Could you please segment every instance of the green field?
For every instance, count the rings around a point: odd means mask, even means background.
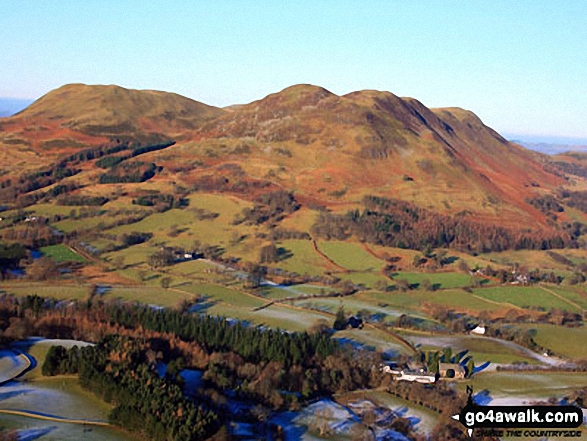
[[[544,324],[527,324],[518,326],[524,329],[536,330],[536,334],[533,339],[541,346],[552,351],[556,355],[561,355],[568,358],[575,359],[580,359],[587,360],[587,329],[585,326],[574,328]]]
[[[587,386],[587,373],[550,373],[528,372],[489,372],[487,373],[480,373],[476,375],[471,379],[471,383],[476,391],[488,390],[493,397],[508,396],[520,398],[525,398],[546,399],[550,397],[562,397],[573,392],[578,388]],[[465,387],[464,383],[459,386]]]
[[[53,245],[40,248],[41,253],[45,256],[50,258],[57,262],[82,262],[86,261],[86,259],[63,244]]]
[[[434,273],[416,272],[406,272],[401,271],[392,275],[394,280],[402,279],[406,280],[412,285],[416,285],[421,286],[423,280],[428,279],[434,288],[439,289],[446,289],[463,287],[467,286],[471,286],[473,282],[472,277],[468,274],[453,272]],[[480,281],[485,280],[487,283],[487,279],[479,279]]]
[[[348,280],[352,281],[355,285],[362,285],[367,288],[371,288],[372,289],[376,287],[377,283],[384,283],[387,285],[393,285],[393,283],[390,279],[383,275],[379,273],[375,272],[352,272],[350,273],[336,273],[336,276],[342,280]]]
[[[78,300],[87,298],[89,291],[89,286],[79,285],[57,285],[38,283],[21,283],[17,284],[0,284],[0,289],[10,294],[18,296],[37,295],[43,297],[54,298],[60,300]]]
[[[534,307],[543,308],[546,310],[553,308],[558,308],[574,312],[581,312],[580,309],[574,306],[537,286],[530,286],[526,287],[518,286],[497,286],[495,287],[481,288],[473,290],[476,295],[495,302],[507,304],[508,303],[523,308]]]
[[[320,241],[318,245],[319,250],[338,265],[349,270],[361,272],[372,271],[378,272],[384,266],[385,262],[375,257],[363,249],[359,244],[346,242],[334,241]]]
[[[423,350],[436,350],[451,347],[454,353],[466,350],[473,356],[476,364],[479,365],[487,361],[494,363],[502,363],[525,362],[529,364],[537,364],[536,359],[530,356],[525,349],[513,344],[495,339],[491,339],[484,337],[476,337],[464,334],[437,335],[405,330],[407,331],[401,331],[401,335],[409,341],[417,345]]]
[[[307,240],[297,240],[294,239],[281,241],[276,245],[285,249],[287,255],[292,254],[284,259],[272,265],[272,266],[280,268],[286,271],[293,272],[303,275],[306,274],[319,276],[324,275],[324,272],[328,270],[332,271],[336,268],[331,265],[324,259],[313,249],[311,241]]]
[[[360,330],[356,329],[350,329],[342,331],[337,331],[333,337],[343,343],[348,343],[354,346],[358,345],[366,349],[375,350],[395,356],[398,354],[412,354],[411,350],[388,334],[380,330],[369,327]]]
[[[574,303],[584,309],[587,309],[587,294],[584,289],[568,286],[548,286],[548,289],[556,293]]]

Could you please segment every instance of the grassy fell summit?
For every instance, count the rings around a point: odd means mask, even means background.
[[[40,167],[63,155],[68,155],[85,148],[104,144],[120,138],[140,140],[159,139],[179,139],[183,133],[196,129],[201,123],[225,113],[222,109],[207,105],[173,93],[148,90],[134,90],[111,85],[68,84],[48,93],[17,114],[7,118],[0,118],[0,159],[10,160],[10,171],[18,171]]]
[[[113,85],[100,85],[68,84],[50,92],[13,117],[14,120],[29,121],[50,120],[59,121],[62,126],[90,134],[122,134],[129,130],[142,130],[171,134],[175,131],[196,128],[200,122],[216,117],[223,113],[221,109],[198,102],[174,93],[149,90],[132,90]]]

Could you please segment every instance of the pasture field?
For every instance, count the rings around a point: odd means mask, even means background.
[[[335,314],[340,306],[344,308],[346,313],[355,315],[359,313],[379,316],[381,320],[395,323],[396,318],[405,313],[424,319],[428,318],[423,313],[414,313],[414,311],[407,308],[394,306],[375,301],[363,294],[354,294],[356,295],[336,298],[322,298],[302,299],[295,301],[296,305],[312,309],[316,309]]]
[[[342,331],[337,331],[333,337],[341,342],[341,343],[370,350],[376,350],[394,358],[399,354],[411,354],[412,351],[388,334],[379,329],[370,327],[366,327],[360,330],[356,329],[349,329]]]
[[[209,283],[202,283],[200,284],[187,284],[180,287],[181,290],[203,298],[214,305],[219,302],[223,303],[229,306],[229,311],[235,311],[234,307],[240,307],[246,309],[250,309],[257,308],[267,303],[267,302],[254,296],[225,286]]]
[[[488,390],[491,397],[508,397],[536,399],[546,399],[552,397],[563,397],[582,387],[587,384],[587,373],[572,373],[566,372],[562,373],[542,372],[483,372],[473,376],[469,384],[473,385],[475,391]],[[466,383],[460,383],[458,387],[465,388]]]
[[[83,262],[87,260],[79,254],[75,252],[65,245],[61,244],[53,245],[39,248],[43,255],[52,259],[57,262]]]
[[[172,275],[187,277],[191,279],[197,279],[210,280],[218,277],[219,275],[215,272],[220,267],[214,263],[199,259],[197,260],[189,260],[175,264],[166,269],[166,272]]]
[[[557,271],[566,270],[567,266],[552,259],[547,253],[547,251],[539,250],[509,250],[507,251],[486,253],[481,256],[490,261],[506,267],[511,267],[515,263],[530,269],[539,268],[545,271],[548,270],[553,270]],[[564,250],[563,255],[566,255],[569,250]],[[559,250],[558,254],[562,254]],[[557,250],[552,251],[557,252]]]
[[[462,334],[436,335],[427,333],[405,330],[398,331],[404,338],[423,350],[437,350],[451,347],[454,354],[466,350],[470,351],[468,355],[472,355],[477,366],[487,361],[494,363],[502,363],[525,362],[529,364],[537,364],[536,358],[532,357],[528,350],[510,342],[503,341],[484,337],[478,337]]]
[[[353,243],[337,241],[321,241],[316,243],[319,250],[338,265],[351,271],[364,272],[373,271],[378,272],[385,264],[385,262],[377,258],[368,252],[357,243]]]
[[[287,230],[292,230],[305,232],[309,232],[312,226],[316,221],[318,217],[318,212],[304,207],[293,213],[289,215],[283,220],[280,223],[280,227]]]
[[[558,308],[573,312],[581,312],[579,308],[545,290],[538,286],[496,286],[494,287],[482,288],[474,289],[473,292],[477,295],[485,299],[496,302],[506,304],[512,304],[516,306],[524,308],[533,307],[543,308],[548,311],[551,308]]]
[[[587,293],[584,289],[568,286],[548,286],[547,289],[553,291],[563,297],[569,301],[574,303],[579,306],[583,309],[587,309]]]
[[[158,248],[152,247],[145,243],[126,248],[118,251],[102,254],[102,258],[108,261],[112,262],[118,259],[121,259],[122,264],[127,267],[137,266],[138,265],[147,263],[150,256],[156,252]]]
[[[8,283],[0,284],[0,290],[2,290],[9,294],[12,294],[16,296],[38,295],[44,297],[54,298],[60,300],[79,300],[87,298],[89,291],[89,286],[79,285],[51,284],[31,282],[24,282],[22,283]]]
[[[428,303],[437,305],[462,311],[494,311],[502,309],[509,305],[501,305],[493,303],[479,296],[464,291],[459,289],[437,291],[429,292],[420,290],[408,292],[409,294],[420,300],[423,303]]]
[[[453,272],[439,272],[435,273],[417,272],[407,272],[401,271],[393,274],[393,279],[395,280],[402,279],[407,280],[409,284],[421,286],[423,280],[428,279],[433,286],[437,289],[446,289],[470,286],[473,284],[473,277],[468,274]],[[483,283],[489,282],[489,279],[478,279]]]
[[[415,417],[416,421],[416,429],[424,433],[431,433],[437,422],[438,414],[424,407],[392,395],[385,391],[379,390],[361,390],[363,391],[350,392],[343,394],[335,395],[337,402],[347,403],[355,401],[369,400],[379,405],[395,410],[397,414],[405,418]]]
[[[135,231],[140,232],[151,232],[153,236],[149,243],[162,243],[168,246],[182,247],[189,250],[197,240],[202,244],[215,245],[224,249],[229,255],[249,261],[257,261],[262,241],[256,238],[256,234],[261,227],[245,225],[233,225],[233,221],[238,217],[242,210],[251,204],[237,199],[223,196],[206,194],[198,194],[192,196],[190,207],[182,209],[173,209],[160,213],[155,213],[136,223],[120,226],[105,231],[109,234],[118,235]],[[203,210],[206,215],[214,213],[218,217],[212,218],[202,218],[197,210]]]
[[[189,292],[173,288],[166,289],[155,286],[114,286],[107,291],[103,298],[104,300],[113,299],[120,299],[120,300],[167,307],[173,307],[178,306],[183,300],[193,300],[193,295]]]
[[[193,213],[185,209],[173,209],[160,213],[155,213],[137,222],[112,228],[107,230],[108,234],[120,235],[126,233],[130,233],[134,231],[145,233],[149,232],[156,236],[163,236],[170,227],[174,225],[180,227],[184,225],[187,225],[196,220]]]
[[[64,233],[69,233],[75,231],[81,232],[85,230],[92,230],[104,226],[113,224],[116,221],[125,217],[124,215],[110,216],[106,214],[100,216],[96,216],[80,219],[67,219],[51,224]]]
[[[0,402],[0,409],[11,409],[45,413],[57,416],[74,419],[83,419],[107,421],[107,415],[112,406],[95,397],[92,393],[84,390],[80,387],[76,378],[72,376],[59,376],[55,377],[39,377],[32,381],[24,383],[19,381],[11,383],[2,387],[3,391],[10,396]],[[46,405],[51,402],[50,408]]]
[[[342,280],[348,280],[352,281],[355,285],[363,285],[364,287],[374,289],[377,283],[385,283],[388,285],[393,285],[393,283],[390,279],[383,275],[379,273],[373,272],[353,272],[349,273],[336,273],[336,277],[340,278]]]
[[[556,355],[561,355],[567,358],[587,360],[587,329],[585,326],[574,328],[544,324],[525,324],[516,326],[525,329],[536,330],[536,335],[533,337],[537,344],[552,351]]]
[[[88,441],[140,441],[140,439],[133,437],[125,431],[112,427],[85,426],[80,424],[73,424],[50,421],[43,421],[36,419],[13,415],[0,414],[0,425],[7,429],[15,430],[18,435],[18,439],[30,441],[34,440],[43,441],[77,441],[81,440]]]
[[[57,215],[65,216],[70,214],[71,210],[80,207],[64,206],[58,205],[50,203],[39,203],[27,208],[23,211],[27,212],[31,211],[32,212],[39,216],[49,217]],[[6,215],[12,214],[16,214],[17,210],[5,211]]]
[[[206,312],[212,315],[217,315],[247,321],[262,326],[266,326],[291,331],[306,331],[316,322],[321,319],[326,319],[329,323],[333,320],[330,316],[321,314],[319,312],[293,308],[280,305],[272,305],[266,308],[255,311],[248,308],[236,308],[230,305],[219,303],[210,307]]]
[[[315,276],[319,276],[323,275],[325,271],[335,271],[337,268],[324,259],[313,249],[311,241],[299,239],[292,239],[288,240],[283,240],[278,243],[277,248],[281,247],[285,249],[286,255],[292,255],[270,266],[281,268],[286,271],[293,272],[303,275],[304,274]]]
[[[393,308],[406,309],[414,311],[420,310],[422,302],[421,299],[412,292],[391,291],[391,292],[368,291],[356,294],[354,295],[356,296],[364,301],[385,307],[389,306]]]

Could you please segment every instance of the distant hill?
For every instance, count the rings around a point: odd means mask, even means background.
[[[510,141],[518,144],[528,149],[540,152],[545,154],[552,155],[560,154],[565,152],[580,151],[587,151],[587,144],[569,144],[559,143],[537,142],[531,142],[519,140]]]
[[[11,119],[25,122],[56,121],[62,126],[76,130],[89,135],[118,135],[144,131],[169,134],[197,128],[199,123],[221,115],[224,111],[173,93],[148,90],[133,90],[111,85],[104,86],[98,85],[70,84],[49,92]]]
[[[0,117],[6,117],[11,116],[20,111],[21,111],[33,102],[33,100],[25,99],[8,98],[0,97]]]

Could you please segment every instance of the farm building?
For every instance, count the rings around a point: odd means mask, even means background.
[[[453,363],[445,363],[439,362],[439,373],[442,378],[450,378],[461,379],[465,378],[466,372],[463,366],[459,364]]]
[[[486,327],[480,324],[481,325],[478,325],[473,329],[469,332],[472,334],[477,335],[485,335],[486,331]]]

